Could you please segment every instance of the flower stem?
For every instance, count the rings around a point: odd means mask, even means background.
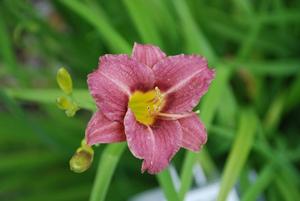
[[[167,169],[157,175],[157,178],[162,189],[167,200],[170,201],[179,201],[178,193],[177,193],[173,184],[173,182],[170,174],[169,169]]]
[[[125,143],[120,143],[116,144],[111,144],[106,147],[102,154],[99,162],[96,176],[92,190],[91,194],[90,201],[104,201],[106,196],[107,192],[109,186],[114,172],[121,155],[124,152],[126,145]]]

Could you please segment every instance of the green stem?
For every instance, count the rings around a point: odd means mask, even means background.
[[[96,177],[94,183],[91,194],[90,201],[104,201],[114,172],[120,158],[122,154],[125,149],[126,145],[125,143],[119,143],[115,144],[108,144],[101,156],[98,166]]]
[[[243,110],[240,117],[240,122],[236,137],[231,150],[228,158],[226,161],[225,169],[223,173],[220,190],[217,199],[219,201],[225,201],[230,191],[234,185],[238,178],[242,169],[246,162],[254,141],[254,137],[257,129],[257,118],[255,114],[252,110]]]
[[[167,198],[168,201],[179,201],[178,195],[173,184],[173,182],[170,173],[169,169],[167,169],[157,175],[157,180],[158,178],[159,183],[163,190],[166,198]]]
[[[247,201],[256,200],[260,193],[264,191],[264,190],[274,178],[274,165],[275,164],[271,163],[267,165],[266,165],[262,171],[253,185],[247,190],[242,198],[242,201]]]
[[[219,70],[216,73],[216,78],[213,82],[210,90],[207,94],[202,102],[200,110],[200,115],[202,119],[206,126],[206,127],[210,127],[209,126],[213,120],[214,116],[215,115],[221,99],[222,91],[223,93],[223,88],[227,83],[230,77],[231,73],[231,69],[226,66],[227,67],[223,66],[217,69]],[[192,183],[192,168],[197,158],[197,154],[192,152],[187,152],[184,162],[181,175],[181,186],[179,192],[179,196],[180,200],[184,200],[185,195],[186,193],[189,189]],[[208,153],[207,156],[208,158]]]
[[[127,41],[119,34],[119,32],[112,27],[110,22],[106,16],[105,12],[98,6],[96,11],[88,7],[87,5],[76,0],[59,0],[60,2],[75,13],[82,17],[84,19],[90,24],[95,27],[95,28],[105,40],[102,40],[109,46],[112,51],[116,52],[129,53],[131,48]]]

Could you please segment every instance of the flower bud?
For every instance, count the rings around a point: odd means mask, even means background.
[[[67,108],[65,112],[68,117],[73,117],[79,109],[79,108],[75,102],[71,102],[70,106]]]
[[[75,172],[77,173],[81,173],[87,170],[91,165],[93,160],[94,152],[92,148],[88,145],[87,145],[85,140],[82,140],[81,145],[82,146],[78,148],[75,153],[72,157],[70,161],[70,169]]]
[[[70,108],[72,103],[68,100],[69,99],[63,96],[61,96],[56,99],[56,103],[59,108],[63,110],[68,110],[66,109]]]
[[[72,98],[68,98],[64,96],[61,96],[56,99],[56,103],[58,107],[59,108],[63,110],[65,110],[66,115],[69,117],[73,117],[79,109],[79,108],[75,102],[70,99]]]
[[[64,68],[60,68],[57,73],[57,82],[60,88],[68,95],[70,95],[72,92],[72,80],[70,75],[66,69]]]
[[[77,152],[72,156],[72,157],[69,163],[70,164],[70,168],[72,171],[77,173],[81,173],[85,171],[91,166],[93,159],[93,155],[89,152],[85,150],[81,150]]]

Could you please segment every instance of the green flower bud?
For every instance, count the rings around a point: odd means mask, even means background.
[[[81,145],[82,146],[78,148],[75,153],[72,157],[70,161],[70,169],[75,172],[77,173],[81,173],[87,170],[91,165],[93,160],[94,152],[92,148],[88,145],[87,145],[85,140],[82,140]]]
[[[66,110],[71,107],[72,103],[69,99],[63,96],[61,96],[56,99],[56,103],[58,107],[59,108],[63,110]]]
[[[81,173],[85,171],[91,166],[93,159],[93,155],[89,152],[85,150],[81,150],[81,151],[76,152],[71,159],[69,163],[70,164],[70,168],[73,172],[77,173]]]
[[[79,109],[79,108],[75,102],[71,102],[70,106],[67,108],[65,112],[68,117],[73,117]]]
[[[61,89],[68,95],[70,95],[72,92],[72,80],[70,75],[66,69],[64,68],[60,68],[57,73],[57,78],[56,76],[57,82],[58,84]]]

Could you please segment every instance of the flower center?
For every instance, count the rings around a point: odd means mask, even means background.
[[[166,101],[164,96],[160,91],[158,87],[155,87],[155,89],[146,92],[136,91],[130,97],[128,105],[131,110],[134,114],[135,117],[137,121],[145,125],[152,125],[155,121],[155,117],[159,114],[163,107]]]

